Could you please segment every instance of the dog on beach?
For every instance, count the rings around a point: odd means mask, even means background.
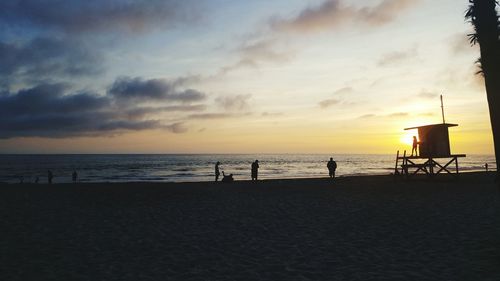
[[[225,175],[224,171],[222,171],[223,177],[221,181],[224,182],[232,182],[234,181],[233,174]]]

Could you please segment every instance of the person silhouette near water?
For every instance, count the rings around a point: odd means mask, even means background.
[[[333,179],[334,177],[335,179],[335,173],[337,166],[336,162],[332,159],[334,158],[330,158],[330,159],[327,164],[327,167],[329,171],[329,177]]]
[[[412,157],[415,151],[415,156],[418,156],[418,152],[417,150],[419,142],[418,141],[416,136],[413,136],[413,142],[411,155]]]
[[[218,161],[215,166],[215,182],[217,182],[219,178],[220,174],[220,172],[219,168],[220,162]]]
[[[78,175],[76,171],[73,171],[72,175],[72,179],[73,183],[76,183],[77,181]]]
[[[259,162],[258,160],[254,160],[256,161],[252,163],[251,168],[251,177],[252,181],[257,181],[258,177]]]
[[[49,185],[50,184],[52,184],[53,176],[53,174],[51,170],[48,170],[47,175]]]

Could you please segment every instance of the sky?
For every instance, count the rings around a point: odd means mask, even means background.
[[[0,1],[0,153],[345,153],[394,153],[398,150],[411,150],[411,137],[415,132],[402,130],[408,127],[442,122],[439,95],[444,96],[446,122],[460,124],[450,130],[452,153],[493,154],[493,144],[483,78],[477,73],[478,47],[471,47],[467,40],[472,26],[463,18],[469,0],[273,0],[238,1],[234,0],[153,0],[146,1],[53,0]]]

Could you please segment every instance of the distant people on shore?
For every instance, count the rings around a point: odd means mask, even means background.
[[[327,162],[327,166],[329,173],[329,177],[333,179],[334,177],[335,179],[335,172],[337,168],[337,163],[332,159],[334,158],[329,158],[331,159]]]
[[[417,150],[419,143],[416,136],[413,136],[413,142],[411,156],[413,156],[415,152],[415,156],[418,156],[418,150]]]
[[[225,175],[224,171],[222,171],[223,177],[221,181],[222,182],[232,182],[234,181],[233,174]]]
[[[260,161],[256,160],[252,163],[251,168],[251,177],[252,181],[257,181],[258,177],[259,162]]]
[[[78,178],[78,175],[76,171],[77,170],[73,171],[72,175],[72,179],[73,183],[76,183]]]
[[[48,184],[52,184],[53,178],[53,174],[51,170],[48,170],[47,173]]]
[[[218,161],[215,166],[215,182],[219,182],[218,181],[220,174],[219,165],[222,164]]]

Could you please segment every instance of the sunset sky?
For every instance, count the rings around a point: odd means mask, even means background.
[[[440,93],[444,96],[447,123],[457,123],[460,127],[450,128],[452,153],[493,154],[493,147],[483,79],[476,74],[479,49],[469,46],[466,35],[471,32],[470,24],[463,19],[468,0],[274,0],[236,1],[232,0],[84,1],[37,0],[18,1],[0,1],[0,153],[394,153],[399,149],[412,149],[404,128],[441,122]]]

